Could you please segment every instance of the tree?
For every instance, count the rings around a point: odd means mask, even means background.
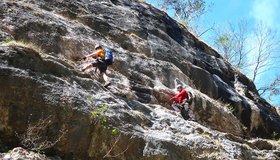
[[[246,44],[248,39],[248,35],[247,34],[249,30],[248,29],[248,22],[245,20],[241,20],[237,25],[236,29],[233,24],[230,24],[230,27],[232,35],[234,40],[233,43],[235,44],[235,48],[234,46],[233,50],[235,54],[236,55],[234,60],[235,62],[235,67],[239,69],[244,69],[242,68],[246,67],[246,58],[248,54],[251,50],[250,48],[246,48]]]
[[[277,35],[277,31],[270,28],[261,23],[260,23],[254,31],[254,35],[256,39],[255,50],[256,54],[255,52],[256,58],[254,59],[253,60],[252,64],[253,68],[253,72],[252,81],[255,81],[257,76],[262,73],[273,68],[274,67],[272,61],[273,56],[273,52],[276,51],[279,46],[279,41],[276,36]]]
[[[277,31],[270,28],[261,23],[258,24],[256,28],[250,29],[248,23],[245,21],[240,21],[237,25],[229,24],[229,29],[223,32],[222,33],[220,29],[216,34],[217,35],[214,42],[216,47],[226,60],[227,60],[234,66],[242,71],[249,70],[252,75],[246,75],[251,77],[253,82],[256,82],[256,79],[269,70],[275,69],[275,59],[280,57],[274,57],[273,54],[279,47],[279,40],[277,36]],[[278,75],[271,83],[259,88],[258,91],[261,96],[269,94],[269,97],[279,95],[280,79]]]
[[[258,91],[261,96],[265,94],[264,93],[270,92],[269,93],[269,97],[273,96],[280,95],[280,75],[277,75],[277,76],[273,82],[267,86],[261,87],[258,89]]]
[[[246,47],[246,45],[248,37],[248,25],[247,21],[243,20],[242,20],[236,26],[230,23],[228,24],[228,28],[224,31],[222,33],[220,28],[215,34],[216,36],[214,43],[214,44],[226,60],[232,64],[235,67],[241,70],[245,68],[246,66],[247,55],[251,50],[250,48]]]
[[[215,44],[220,52],[227,61],[234,65],[234,60],[233,60],[235,55],[233,51],[234,45],[233,47],[233,43],[234,39],[233,41],[231,34],[230,36],[230,33],[224,33],[218,37],[215,41]]]
[[[208,7],[209,9],[211,5],[207,6],[204,0],[158,0],[157,8],[158,7],[166,11],[172,10],[170,11],[174,12],[175,17],[174,18],[178,20],[181,24],[183,24],[191,31],[198,36],[200,36],[206,32],[212,29],[214,27],[211,27],[203,31],[200,31],[199,33],[198,28],[199,28],[195,22],[195,21],[208,11]]]

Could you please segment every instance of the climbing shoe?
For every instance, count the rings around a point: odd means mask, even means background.
[[[110,82],[106,82],[103,86],[106,88],[112,83]]]

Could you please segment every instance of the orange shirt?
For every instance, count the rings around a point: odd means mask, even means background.
[[[95,52],[99,54],[97,56],[96,59],[104,59],[105,57],[105,51],[103,49],[99,49]]]

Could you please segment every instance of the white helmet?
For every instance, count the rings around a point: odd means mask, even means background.
[[[176,86],[176,88],[177,90],[180,86],[182,89],[182,85],[180,84],[179,84]]]
[[[100,48],[102,48],[100,44],[96,44],[95,47],[95,49]]]

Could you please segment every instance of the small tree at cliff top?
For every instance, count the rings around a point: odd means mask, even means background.
[[[157,0],[158,4],[156,6],[166,11],[171,11],[175,16],[174,18],[178,20],[181,24],[185,25],[188,29],[194,33],[195,35],[200,36],[209,30],[213,28],[211,27],[203,31],[198,31],[200,30],[198,29],[203,27],[198,27],[198,25],[196,22],[197,18],[198,19],[207,12],[210,7],[211,6],[207,6],[204,0]]]
[[[246,44],[248,40],[248,34],[249,32],[248,25],[247,21],[243,20],[242,20],[236,25],[234,25],[230,23],[227,25],[230,26],[222,31],[222,29],[217,29],[215,33],[216,37],[214,41],[214,46],[216,46],[219,51],[227,61],[231,63],[232,65],[241,70],[249,66],[246,64],[248,53],[253,50],[247,46],[246,48]]]
[[[244,71],[247,76],[251,77],[253,82],[256,82],[257,78],[262,76],[263,73],[270,71],[278,67],[276,62],[279,61],[280,57],[276,57],[274,53],[275,53],[280,46],[279,39],[277,36],[277,31],[270,28],[266,26],[262,23],[260,23],[255,27],[250,29],[249,24],[245,21],[240,21],[237,25],[229,24],[229,27],[223,31],[220,29],[216,32],[216,36],[214,44],[219,51],[227,61],[229,61],[232,65],[241,70]],[[279,90],[280,86],[280,79],[278,75],[271,83],[258,88],[258,91],[261,96],[267,95],[268,97],[275,96],[280,94]]]

